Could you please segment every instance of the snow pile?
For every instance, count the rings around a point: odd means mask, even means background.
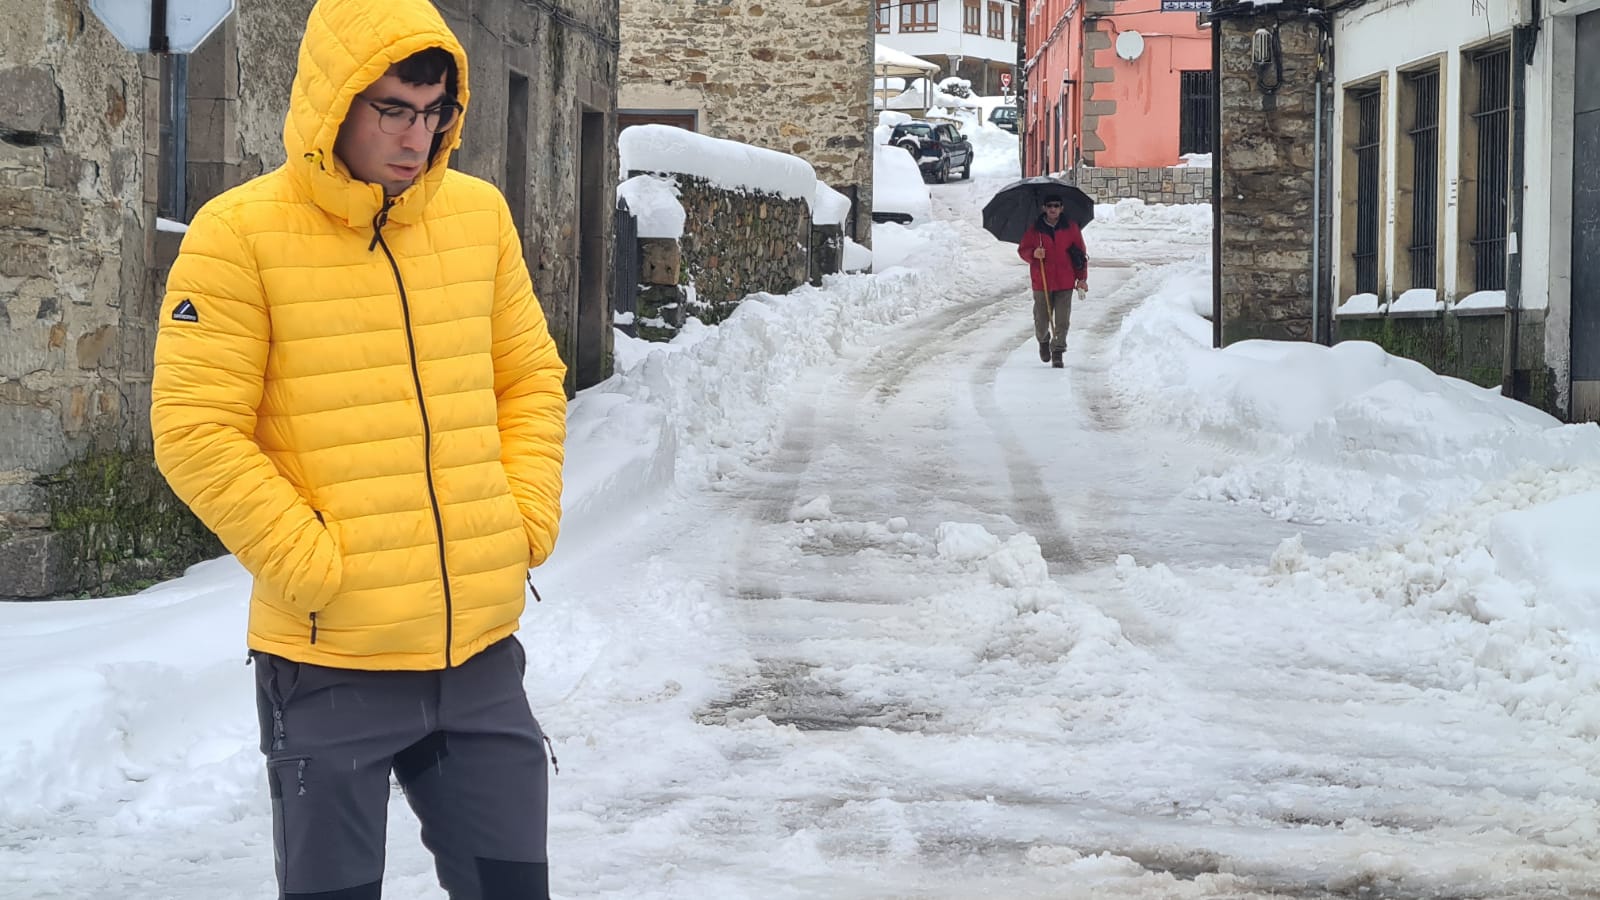
[[[697,176],[727,190],[759,190],[792,199],[814,200],[817,177],[811,165],[799,157],[738,142],[715,138],[666,125],[646,124],[625,128],[618,137],[622,176],[625,180],[632,173],[640,172]]]
[[[733,470],[769,448],[791,391],[804,371],[837,359],[851,347],[868,344],[879,329],[967,299],[983,276],[982,271],[933,277],[926,268],[881,268],[877,275],[832,275],[821,289],[804,285],[788,295],[753,294],[743,300],[731,317],[712,329],[692,321],[680,335],[574,401],[572,417],[583,424],[590,441],[601,435],[615,436],[618,453],[627,452],[629,434],[655,435],[637,452],[641,462],[628,468],[656,473],[621,485],[620,490],[656,490],[670,465],[680,486],[703,484]],[[894,234],[910,245],[895,262],[906,263],[959,256],[960,234],[949,226],[937,223],[912,229],[884,225],[874,229],[874,243],[881,249],[895,245]],[[588,490],[597,509],[618,505],[615,496],[601,497]],[[585,469],[584,459],[569,460],[569,472]],[[603,454],[594,464],[609,471],[614,465]],[[634,409],[641,403],[651,411]]]
[[[1440,298],[1437,290],[1432,288],[1418,288],[1404,291],[1389,308],[1389,313],[1422,312],[1437,312],[1443,310],[1444,302]]]
[[[815,187],[815,195],[811,204],[813,224],[843,226],[850,214],[851,202],[847,196],[819,180]]]
[[[1315,587],[1316,592],[1349,592],[1393,607],[1394,614],[1417,621],[1418,633],[1442,633],[1451,642],[1432,672],[1440,687],[1479,694],[1516,717],[1541,721],[1588,739],[1600,738],[1600,562],[1592,547],[1593,528],[1600,527],[1600,463],[1560,469],[1529,468],[1490,485],[1470,499],[1425,522],[1415,530],[1364,551],[1333,554],[1325,559],[1284,559],[1282,549],[1273,576],[1285,588]],[[1591,843],[1600,833],[1591,819],[1582,839]]]
[[[629,211],[637,218],[639,238],[679,239],[683,236],[686,213],[678,199],[679,189],[672,177],[646,174],[635,176],[621,183],[618,188],[618,198],[626,201]]]
[[[1367,342],[1343,342],[1330,348],[1310,343],[1246,341],[1213,351],[1211,326],[1197,315],[1198,299],[1210,293],[1208,269],[1203,263],[1177,263],[1137,280],[1129,290],[1150,292],[1150,299],[1125,319],[1113,355],[1114,381],[1143,422],[1172,422],[1239,449],[1262,454],[1266,459],[1224,465],[1204,473],[1193,491],[1199,497],[1257,505],[1276,518],[1305,522],[1338,521],[1393,523],[1411,521],[1470,496],[1488,482],[1507,477],[1524,465],[1567,467],[1600,459],[1600,428],[1564,425],[1537,410],[1461,380],[1438,376],[1417,362],[1391,356]]]
[[[1019,165],[1019,141],[1017,135],[999,128],[986,124],[980,127],[963,130],[973,147],[974,160],[972,168],[973,177],[980,179],[1015,179]]]
[[[1095,220],[1085,232],[1086,240],[1095,237],[1095,226],[1114,226],[1118,228],[1140,228],[1159,229],[1163,239],[1169,240],[1175,237],[1210,237],[1214,217],[1210,204],[1148,204],[1137,198],[1125,198],[1111,204],[1097,204],[1095,208]],[[1091,259],[1094,254],[1092,245],[1090,251]]]
[[[933,217],[928,187],[917,164],[906,151],[897,147],[874,145],[873,195],[873,211],[911,214],[913,223],[926,223]]]

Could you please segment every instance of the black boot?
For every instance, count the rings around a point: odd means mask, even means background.
[[[1051,353],[1048,340],[1039,342],[1039,350],[1041,362],[1051,363]]]
[[[1053,368],[1064,368],[1063,353],[1065,351],[1055,351],[1050,354],[1050,363]]]

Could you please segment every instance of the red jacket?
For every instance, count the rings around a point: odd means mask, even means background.
[[[1043,291],[1047,279],[1050,291],[1072,290],[1078,280],[1086,280],[1088,275],[1086,248],[1081,231],[1076,223],[1064,216],[1059,218],[1054,228],[1046,225],[1042,216],[1026,230],[1018,246],[1019,256],[1030,266],[1033,290]],[[1076,264],[1068,252],[1074,246],[1082,255],[1083,265]],[[1034,259],[1034,250],[1041,247],[1045,249],[1046,255],[1043,261]]]

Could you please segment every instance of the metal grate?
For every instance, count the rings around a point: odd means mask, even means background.
[[[1354,94],[1358,107],[1359,132],[1354,149],[1357,171],[1356,247],[1353,255],[1356,268],[1356,292],[1376,294],[1379,288],[1378,271],[1378,248],[1380,203],[1381,93],[1373,88]]]
[[[1410,256],[1412,283],[1414,287],[1437,287],[1436,274],[1438,255],[1438,162],[1440,102],[1439,93],[1439,71],[1435,69],[1407,76],[1413,109],[1413,117],[1408,133],[1412,143],[1413,170],[1412,225]]]
[[[1212,127],[1213,111],[1212,72],[1208,70],[1181,71],[1180,96],[1180,154],[1213,152]]]
[[[1471,245],[1473,251],[1475,291],[1502,290],[1506,287],[1509,175],[1510,47],[1502,47],[1476,55],[1473,60],[1478,86],[1477,108],[1473,115],[1477,141],[1476,229]]]
[[[615,249],[613,255],[613,313],[624,314],[632,320],[615,326],[631,337],[637,334],[637,301],[642,272],[641,252],[638,237],[637,217],[631,213],[625,200],[618,199],[615,214]]]

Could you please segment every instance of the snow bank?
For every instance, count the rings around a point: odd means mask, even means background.
[[[1201,475],[1194,496],[1257,505],[1278,518],[1299,521],[1405,522],[1444,508],[1528,464],[1560,469],[1600,459],[1600,427],[1566,425],[1528,406],[1458,379],[1439,376],[1417,362],[1389,355],[1367,342],[1344,342],[1330,348],[1303,342],[1246,341],[1213,351],[1211,326],[1196,313],[1197,298],[1210,295],[1209,270],[1204,263],[1178,263],[1142,275],[1127,290],[1149,298],[1124,321],[1113,352],[1113,380],[1135,416],[1149,422],[1165,421],[1266,457],[1265,461],[1227,465]]]
[[[596,492],[603,486],[615,497],[630,491],[659,491],[672,482],[685,487],[709,483],[768,449],[779,425],[779,417],[796,382],[808,370],[838,358],[851,347],[868,344],[878,329],[966,299],[983,272],[934,278],[921,264],[916,268],[879,266],[877,275],[831,275],[820,289],[805,285],[783,297],[761,293],[748,296],[727,320],[711,328],[693,321],[671,343],[654,345],[641,359],[631,347],[617,357],[632,363],[612,378],[576,398],[570,416],[584,431],[585,442],[614,436],[608,456],[636,452],[627,481],[599,484],[600,474],[567,493],[573,497],[595,496],[589,502],[597,511],[610,503]],[[917,228],[875,227],[874,245],[893,246],[897,241],[878,229],[893,230],[910,248],[895,261],[900,265],[959,254],[960,232],[938,222]],[[584,527],[582,510],[568,505],[563,534]],[[586,478],[584,460],[569,460],[569,483]],[[600,455],[590,463],[596,472],[614,471],[616,462]],[[637,448],[641,432],[652,436],[644,449]]]
[[[1148,204],[1136,198],[1126,198],[1111,204],[1097,204],[1095,208],[1095,221],[1085,233],[1086,239],[1093,239],[1095,226],[1144,227],[1161,229],[1164,237],[1209,235],[1212,229],[1213,213],[1210,204]],[[1089,251],[1093,257],[1093,246]]]

